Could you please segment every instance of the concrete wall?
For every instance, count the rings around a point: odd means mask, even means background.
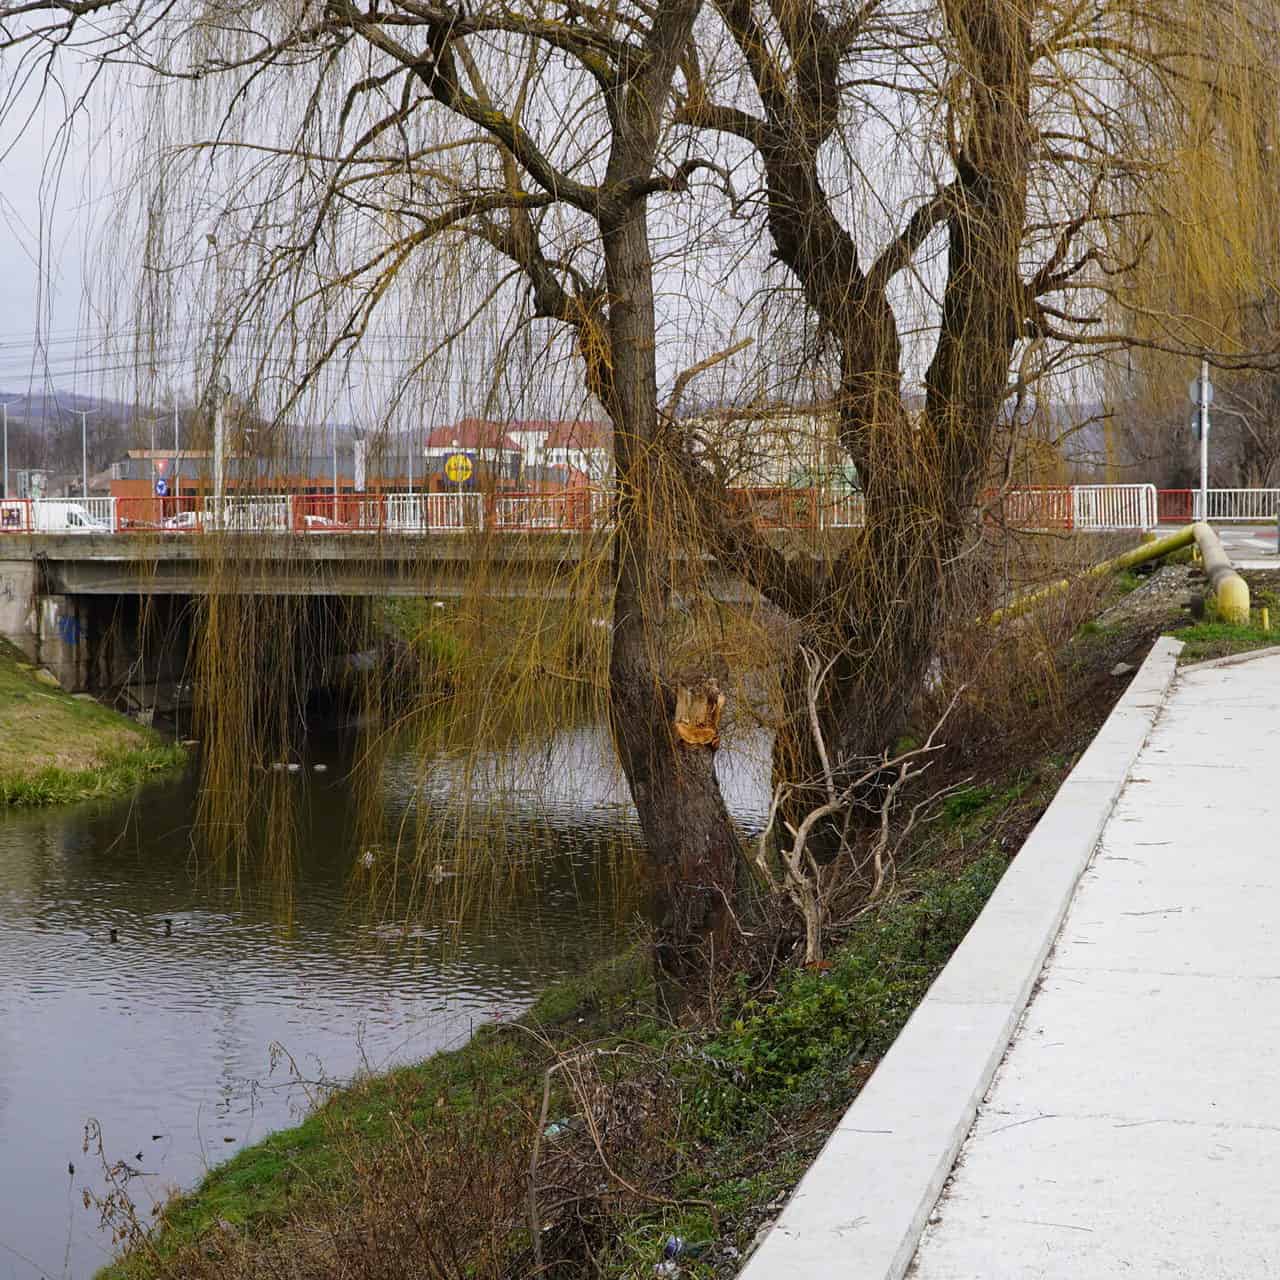
[[[109,694],[130,683],[152,686],[183,680],[190,647],[190,599],[170,595],[156,597],[140,593],[135,579],[130,590],[100,595],[62,589],[48,563],[31,555],[24,542],[1,547],[14,553],[0,557],[0,634],[31,660],[48,669],[68,691]]]
[[[0,559],[0,636],[16,646],[33,661],[37,660],[37,621],[36,562],[28,555],[21,559]]]

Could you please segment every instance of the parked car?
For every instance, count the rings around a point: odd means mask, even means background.
[[[162,520],[162,528],[167,530],[188,531],[200,528],[200,518],[199,513],[193,510],[178,512]]]
[[[92,515],[82,504],[72,501],[44,499],[32,503],[32,528],[39,532],[59,533],[63,532],[86,533],[109,533],[111,528],[109,523]]]

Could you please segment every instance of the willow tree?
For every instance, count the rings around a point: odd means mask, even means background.
[[[1276,262],[1265,235],[1267,147],[1275,116],[1276,67],[1266,51],[1275,8],[1111,0],[1098,4],[1033,0],[836,4],[771,0],[711,0],[721,33],[691,49],[676,120],[701,133],[702,155],[721,160],[745,153],[762,178],[761,221],[814,322],[816,356],[828,360],[840,443],[860,476],[866,499],[865,535],[834,562],[781,574],[723,521],[723,494],[704,501],[706,543],[801,624],[803,639],[788,685],[789,715],[779,745],[779,773],[800,780],[823,776],[809,719],[807,670],[816,652],[829,670],[819,706],[826,747],[847,773],[874,758],[901,732],[933,659],[949,581],[974,544],[983,488],[1007,481],[1001,430],[1030,389],[1043,400],[1100,391],[1110,369],[1136,349],[1184,358],[1206,349],[1220,364],[1274,364],[1276,337],[1220,322],[1221,304],[1239,288],[1274,281]],[[706,475],[689,468],[689,483],[707,485]]]
[[[143,150],[149,266],[169,266],[189,250],[173,239],[180,189],[216,192],[215,243],[244,273],[237,290],[217,282],[226,322],[258,327],[262,377],[289,372],[281,416],[322,372],[368,338],[389,298],[459,315],[428,348],[463,350],[482,312],[498,310],[569,341],[584,383],[613,421],[616,465],[608,701],[619,752],[648,847],[667,966],[678,971],[719,920],[738,846],[712,767],[722,695],[709,669],[677,669],[666,625],[674,587],[685,600],[708,589],[697,567],[704,553],[736,574],[793,625],[774,772],[789,784],[791,819],[866,769],[903,730],[935,656],[956,570],[982,538],[982,492],[1007,480],[1009,407],[1097,382],[1099,362],[1136,345],[1180,352],[1217,344],[1188,316],[1162,307],[1151,286],[1175,253],[1217,289],[1258,271],[1252,252],[1222,251],[1219,225],[1190,226],[1180,213],[1231,182],[1246,220],[1257,198],[1258,138],[1243,122],[1275,107],[1260,37],[1268,12],[1169,0],[709,0],[635,0],[603,6],[578,0],[321,0],[268,4],[173,4],[161,6],[9,4],[11,42],[43,22],[37,52],[74,38],[160,92]],[[844,546],[785,550],[760,532],[678,412],[682,390],[754,331],[753,368],[732,391],[789,388],[832,405],[838,445],[865,492],[865,527]],[[853,837],[846,823],[827,832],[833,847]],[[680,296],[659,316],[654,290]]]

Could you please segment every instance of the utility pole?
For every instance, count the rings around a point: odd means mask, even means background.
[[[215,380],[214,391],[213,448],[213,484],[216,519],[220,521],[223,514],[225,479],[225,426],[223,396],[223,390],[221,384]]]
[[[215,326],[212,387],[213,403],[213,475],[214,507],[216,527],[224,527],[225,472],[225,408],[224,404],[226,388],[222,380],[221,365],[222,332],[220,326]]]
[[[1200,520],[1207,521],[1209,516],[1208,499],[1208,462],[1209,406],[1213,393],[1209,377],[1209,366],[1207,358],[1202,359],[1199,387],[1200,453]]]
[[[3,496],[5,500],[10,497],[9,485],[8,440],[7,436],[8,424],[8,416],[7,411],[10,405],[21,403],[21,399],[8,402],[4,402],[0,408],[3,414]]]
[[[69,412],[82,417],[82,498],[88,500],[87,443],[87,417],[97,411],[83,411],[73,410]]]
[[[175,499],[179,497],[180,493],[178,479],[180,470],[179,455],[179,409],[175,399],[173,410],[173,418],[174,462],[173,469],[174,495]]]

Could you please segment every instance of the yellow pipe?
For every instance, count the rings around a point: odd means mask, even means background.
[[[1150,541],[1117,556],[1084,570],[1082,576],[1102,576],[1127,569],[1148,561],[1159,558],[1192,544],[1196,540],[1195,526],[1190,526],[1170,535]],[[988,620],[990,625],[997,625],[1020,615],[1045,600],[1068,589],[1073,579],[1063,579],[1020,598],[1004,608],[996,610]]]
[[[1222,620],[1235,625],[1247,626],[1250,621],[1250,593],[1247,583],[1235,570],[1216,533],[1208,523],[1198,523],[1193,526],[1194,535],[1215,600],[1218,614]]]

